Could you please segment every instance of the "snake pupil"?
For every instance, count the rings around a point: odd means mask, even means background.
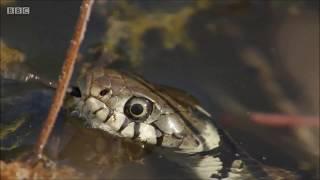
[[[130,109],[131,113],[135,115],[139,115],[143,113],[144,109],[142,105],[140,104],[133,104]]]

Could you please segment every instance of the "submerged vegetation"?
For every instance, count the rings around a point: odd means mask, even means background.
[[[0,48],[1,46],[0,52],[1,50],[0,57],[0,71],[1,73],[9,70],[9,67],[15,64],[18,64],[24,62],[25,58],[25,55],[20,51],[16,49],[9,47],[8,47],[6,43],[2,41],[0,41]]]
[[[162,43],[165,49],[172,49],[178,46],[184,47],[189,50],[193,50],[193,45],[192,40],[188,34],[188,23],[195,14],[208,9],[213,4],[212,1],[208,0],[191,1],[181,5],[173,10],[167,10],[159,9],[147,10],[123,0],[116,3],[115,10],[112,10],[112,14],[108,21],[108,29],[106,34],[105,49],[116,57],[126,56],[135,65],[139,64],[143,58],[142,56],[144,47],[144,38],[146,34],[152,30],[160,31]]]

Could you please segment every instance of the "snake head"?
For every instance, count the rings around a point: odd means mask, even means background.
[[[170,148],[185,152],[197,152],[211,149],[218,146],[219,138],[215,128],[208,123],[203,123],[190,115],[189,107],[185,107],[177,102],[174,98],[163,92],[157,91],[156,87],[137,76],[131,76],[114,70],[102,69],[98,68],[90,71],[79,79],[78,86],[74,88],[73,101],[73,112],[85,120],[89,127],[93,128],[100,129],[112,135],[138,142]]]

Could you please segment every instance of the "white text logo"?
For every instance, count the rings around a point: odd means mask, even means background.
[[[7,15],[29,15],[30,13],[30,7],[7,7]]]

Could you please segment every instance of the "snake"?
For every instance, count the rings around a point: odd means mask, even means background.
[[[214,121],[212,115],[202,108],[198,101],[189,94],[177,89],[153,84],[134,74],[100,67],[96,67],[87,71],[87,72],[80,76],[76,84],[71,89],[69,93],[71,97],[71,114],[84,120],[87,128],[98,129],[113,136],[130,141],[154,147],[155,151],[160,153],[169,160],[177,164],[188,173],[192,174],[195,179],[276,179],[289,179],[294,179],[295,176],[285,170],[274,171],[274,168],[268,168],[253,158],[244,150],[239,145],[235,140]],[[277,171],[276,176],[272,175]]]

